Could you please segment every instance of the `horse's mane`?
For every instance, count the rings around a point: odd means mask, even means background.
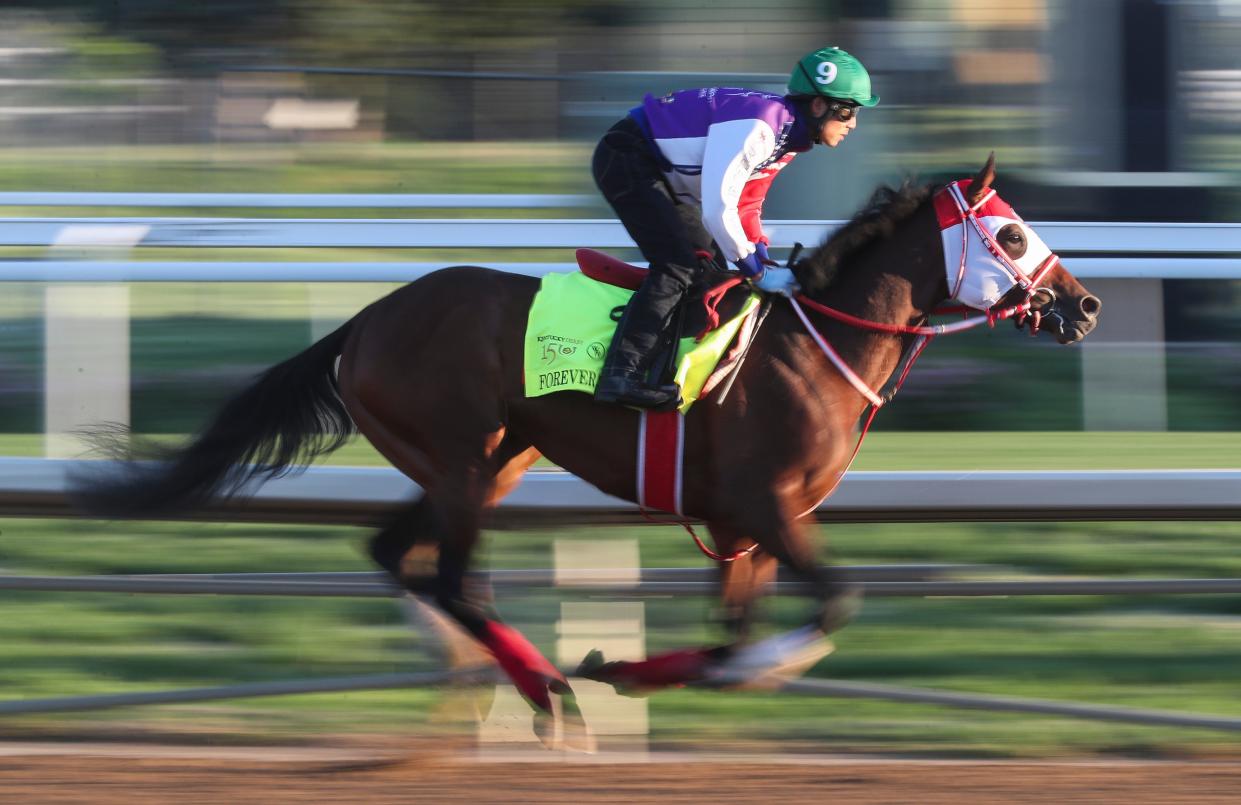
[[[864,208],[815,250],[797,262],[795,272],[803,288],[811,295],[821,292],[834,281],[842,267],[848,260],[874,241],[890,236],[897,226],[912,216],[930,197],[934,189],[933,185],[918,185],[907,179],[897,189],[885,185],[877,188]]]

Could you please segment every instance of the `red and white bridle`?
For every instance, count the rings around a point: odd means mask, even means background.
[[[962,180],[951,183],[936,193],[933,202],[941,232],[947,281],[951,298],[968,307],[988,312],[1017,285],[1027,291],[1027,300],[1037,290],[1045,277],[1058,263],[1059,259],[1033,230],[991,188],[971,206],[964,195],[973,180]],[[1027,244],[1024,254],[1016,259],[1010,258],[997,241],[999,230],[1008,225],[1019,226]]]
[[[992,188],[974,205],[968,204],[964,195],[972,180],[963,180],[951,183],[936,193],[932,200],[941,229],[948,289],[960,306],[937,308],[935,312],[945,314],[979,311],[983,313],[953,323],[916,326],[869,321],[832,308],[799,294],[788,298],[794,310],[818,346],[846,380],[871,404],[853,453],[836,480],[837,484],[854,461],[878,410],[897,393],[921,353],[934,337],[1016,317],[1019,324],[1026,315],[1033,317],[1032,330],[1038,329],[1038,312],[1031,312],[1034,296],[1042,291],[1051,297],[1044,307],[1054,312],[1055,292],[1041,284],[1060,260]],[[917,335],[896,368],[895,382],[889,382],[886,393],[871,388],[827,342],[806,315],[802,305],[826,316],[867,331]],[[1019,224],[1028,245],[1025,253],[1015,261],[1007,255],[996,240],[999,230],[1009,224]],[[994,306],[1018,285],[1026,292],[1022,302],[1000,309]]]
[[[1038,235],[990,188],[976,204],[968,205],[964,193],[973,180],[961,180],[949,184],[934,195],[933,203],[941,231],[947,281],[951,297],[963,305],[936,309],[936,313],[959,313],[977,310],[984,314],[945,324],[914,326],[876,322],[856,317],[814,301],[801,294],[789,299],[793,308],[816,343],[847,381],[877,409],[891,398],[931,337],[960,331],[1014,317],[1020,322],[1031,310],[1033,296],[1040,291],[1049,294],[1053,304],[1056,297],[1052,289],[1040,285],[1059,260]],[[801,305],[827,316],[862,329],[880,332],[921,336],[912,347],[894,389],[886,397],[873,389],[854,372],[811,323]],[[1009,257],[999,245],[995,235],[1008,224],[1019,224],[1027,243],[1026,253],[1016,260]],[[993,307],[1018,285],[1025,290],[1024,300],[1002,310]]]

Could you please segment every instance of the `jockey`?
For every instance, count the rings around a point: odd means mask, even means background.
[[[658,98],[650,95],[603,136],[593,156],[592,171],[597,185],[651,266],[649,272],[622,315],[596,389],[595,400],[648,408],[670,408],[679,401],[679,387],[650,382],[646,374],[674,311],[699,269],[700,253],[718,255],[735,264],[754,286],[766,292],[793,293],[797,285],[790,269],[771,266],[759,215],[772,179],[798,154],[820,144],[835,148],[856,126],[858,107],[877,105],[868,72],[853,55],[829,46],[806,55],[793,69],[785,96],[737,88],[708,88],[678,91]]]

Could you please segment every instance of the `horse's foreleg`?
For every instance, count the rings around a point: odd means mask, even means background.
[[[746,609],[739,612],[741,634],[749,625],[749,609],[765,584],[774,575],[777,562],[789,567],[797,578],[809,584],[819,604],[809,623],[802,628],[755,642],[739,642],[712,671],[712,678],[721,685],[770,685],[802,673],[833,649],[826,635],[846,624],[856,606],[853,592],[839,580],[834,570],[819,566],[803,523],[780,516],[781,508],[773,501],[769,508],[751,500],[733,533],[753,534],[759,546],[754,557],[766,557],[761,569],[752,567],[749,573],[762,572],[762,578],[749,577],[747,585],[737,581],[738,591],[733,594]],[[726,603],[730,600],[729,584],[733,582],[726,571],[722,578],[722,594]],[[729,529],[717,527],[712,533],[726,533]]]
[[[721,609],[716,617],[736,643],[745,642],[749,637],[757,607],[757,602],[767,585],[775,578],[778,562],[774,557],[763,551],[756,551],[732,561],[719,563],[719,576]],[[753,541],[740,535],[739,531],[717,523],[708,524],[718,552],[722,554],[732,554],[753,545]]]
[[[754,604],[768,582],[774,577],[777,562],[769,555],[759,552],[728,562],[720,562],[720,588],[722,609],[718,617],[732,639],[728,644],[715,647],[676,650],[637,661],[604,662],[601,654],[594,652],[585,659],[579,672],[592,679],[608,683],[627,693],[645,693],[659,688],[709,681],[712,674],[748,635],[754,612]],[[716,523],[710,523],[709,527],[717,549],[721,554],[731,554],[754,543],[735,530]]]
[[[795,579],[809,586],[817,605],[809,624],[829,634],[846,625],[858,607],[860,592],[856,586],[848,584],[832,566],[819,564],[806,522],[785,515],[786,507],[773,497],[765,503],[761,500],[751,500],[738,514],[738,531],[752,535],[759,546],[758,550],[767,554],[789,569]]]
[[[797,579],[809,585],[812,597],[817,603],[808,624],[820,630],[825,634],[830,634],[846,626],[856,614],[861,604],[861,588],[857,585],[846,582],[835,567],[816,563],[807,543],[805,551],[791,551],[787,558],[779,557]],[[804,531],[799,525],[797,531],[801,540],[805,542]]]

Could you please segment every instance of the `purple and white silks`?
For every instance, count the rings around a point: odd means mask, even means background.
[[[662,97],[646,96],[641,107],[645,125],[658,151],[671,166],[666,175],[675,193],[701,205],[704,225],[729,261],[737,261],[755,252],[754,243],[763,238],[759,215],[770,181],[796,154],[810,149],[811,144],[804,126],[797,119],[794,105],[779,95],[738,88],[706,88],[673,92]]]

